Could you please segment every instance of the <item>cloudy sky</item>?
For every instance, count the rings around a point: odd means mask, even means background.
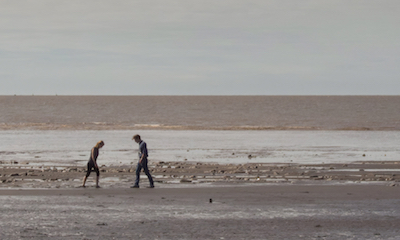
[[[211,95],[394,95],[400,95],[400,0],[303,0],[148,0],[144,1],[126,0],[63,0],[0,0],[0,95]]]

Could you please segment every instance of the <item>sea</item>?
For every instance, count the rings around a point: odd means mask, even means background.
[[[137,145],[132,139],[133,134],[139,134],[147,143],[149,150],[149,160],[154,162],[185,161],[227,164],[264,163],[275,163],[296,164],[346,163],[364,161],[400,161],[400,96],[0,96],[0,163],[4,167],[10,165],[39,166],[84,166],[88,160],[91,148],[101,139],[105,142],[98,159],[99,165],[112,166],[123,166],[135,164],[137,160]]]

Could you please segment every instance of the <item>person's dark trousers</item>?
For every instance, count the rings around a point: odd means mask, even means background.
[[[143,163],[138,163],[137,166],[136,173],[136,177],[135,186],[139,186],[140,177],[140,173],[143,167],[144,172],[147,176],[149,180],[151,188],[152,187],[154,187],[154,183],[151,175],[148,168],[148,163],[147,159],[143,159],[142,162]]]

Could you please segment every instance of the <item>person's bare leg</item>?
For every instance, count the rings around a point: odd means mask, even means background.
[[[83,182],[82,187],[85,187],[86,179],[87,181],[87,177],[86,175],[83,179]]]
[[[99,176],[96,176],[96,188],[100,188],[99,183]]]

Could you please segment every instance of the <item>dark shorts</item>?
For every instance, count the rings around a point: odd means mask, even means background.
[[[95,165],[93,161],[91,160],[90,160],[87,165],[87,172],[86,177],[88,177],[92,171],[93,168],[96,173],[98,177],[100,174],[99,169],[94,167],[96,166]]]

